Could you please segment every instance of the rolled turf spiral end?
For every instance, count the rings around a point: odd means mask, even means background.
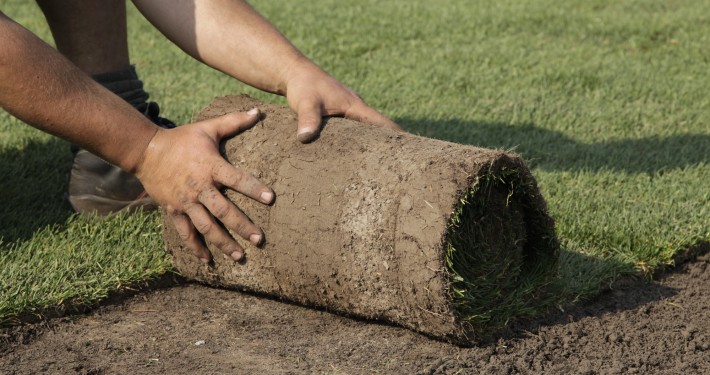
[[[544,305],[542,300],[548,285],[554,280],[559,246],[551,221],[544,210],[544,202],[526,169],[506,166],[491,169],[472,181],[469,189],[462,192],[450,218],[444,248],[444,262],[448,270],[451,304],[466,336],[473,341],[486,338],[507,326],[512,316],[519,318],[535,316]]]

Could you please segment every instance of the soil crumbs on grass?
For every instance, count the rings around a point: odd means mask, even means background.
[[[119,304],[102,307],[85,316],[55,319],[43,324],[0,330],[0,374],[64,373],[95,374],[149,374],[316,373],[339,374],[378,373],[460,374],[471,373],[710,373],[710,252],[697,259],[659,277],[653,283],[633,282],[602,295],[596,301],[565,312],[557,312],[538,322],[517,327],[510,337],[471,348],[462,348],[429,339],[405,329],[355,320],[250,295],[191,284],[136,295]]]

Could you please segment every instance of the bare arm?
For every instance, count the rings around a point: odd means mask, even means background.
[[[81,145],[127,171],[135,173],[140,157],[158,128],[126,103],[92,80],[52,48],[17,23],[0,13],[0,98],[0,105],[15,116],[39,129]]]
[[[134,3],[149,21],[172,41],[190,55],[206,64],[256,88],[273,93],[285,95],[288,70],[298,64],[310,63],[282,34],[256,12],[245,1],[201,0],[135,0]]]
[[[290,107],[299,114],[298,138],[306,143],[317,137],[322,115],[343,115],[378,126],[400,129],[395,123],[368,106],[351,90],[336,80],[302,54],[273,26],[243,0],[133,0],[136,5],[149,21],[177,45],[197,59],[239,80],[262,90],[287,96]]]
[[[96,83],[54,50],[21,26],[0,12],[0,105],[15,116],[39,129],[61,137],[84,147],[125,170],[136,174],[149,194],[163,207],[173,220],[182,238],[198,257],[207,262],[211,256],[198,233],[236,261],[243,256],[243,249],[217,222],[214,215],[227,227],[254,244],[262,242],[261,230],[219,192],[220,187],[229,187],[263,203],[270,203],[273,199],[273,192],[253,177],[229,164],[217,151],[221,139],[238,133],[254,125],[258,118],[258,109],[248,113],[235,113],[213,119],[168,130],[158,128],[128,104]]]

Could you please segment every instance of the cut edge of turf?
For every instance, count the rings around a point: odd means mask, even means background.
[[[507,327],[515,321],[538,316],[546,310],[554,298],[547,292],[557,276],[559,246],[554,227],[554,222],[548,215],[545,203],[537,188],[537,184],[528,170],[514,161],[512,166],[492,166],[470,181],[469,188],[461,193],[450,218],[444,246],[444,263],[448,272],[449,292],[452,308],[462,327],[475,340],[485,339]]]
[[[0,322],[0,328],[4,328],[27,324],[34,324],[58,318],[89,313],[100,307],[120,304],[128,299],[141,293],[150,292],[174,287],[189,282],[174,270],[167,270],[162,273],[157,273],[138,280],[133,280],[106,290],[102,297],[90,299],[79,297],[70,299],[57,304],[39,305],[5,317]]]
[[[122,213],[106,218],[91,216],[71,215],[65,223],[49,225],[38,230],[33,235],[39,242],[30,242],[29,248],[26,242],[9,243],[7,251],[0,253],[0,263],[11,261],[41,268],[44,275],[54,275],[58,263],[66,261],[72,264],[72,268],[59,273],[49,282],[55,287],[49,288],[42,283],[35,287],[22,284],[10,284],[0,280],[0,289],[4,289],[9,295],[26,296],[9,303],[7,299],[0,300],[0,327],[35,322],[71,314],[83,313],[105,303],[109,304],[121,296],[129,296],[138,291],[148,290],[167,283],[164,279],[174,273],[172,266],[158,255],[152,254],[153,248],[134,254],[127,250],[132,246],[142,246],[151,244],[150,240],[144,243],[139,239],[145,237],[160,236],[159,227],[146,231],[147,227],[157,224],[155,214],[142,212]],[[33,273],[27,273],[20,267],[3,271],[4,276],[14,276],[20,280],[31,278]],[[84,241],[79,241],[73,236],[77,233],[99,245],[95,252],[85,253]],[[128,237],[138,238],[137,242],[125,242]],[[44,294],[44,289],[53,290],[56,294]],[[120,268],[122,272],[112,272],[110,266],[115,270]],[[105,260],[107,264],[101,264],[101,260]]]

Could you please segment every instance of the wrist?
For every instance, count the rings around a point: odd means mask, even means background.
[[[147,154],[151,151],[151,146],[158,133],[165,130],[158,127],[152,124],[148,124],[142,128],[132,143],[130,150],[126,155],[124,160],[118,164],[122,169],[132,174],[139,175],[142,169],[142,166],[146,159]]]
[[[287,67],[284,71],[283,77],[280,85],[278,94],[283,96],[287,95],[289,84],[295,80],[296,78],[305,74],[312,74],[314,71],[320,74],[326,74],[324,70],[307,58],[301,55],[300,57],[294,59]]]

